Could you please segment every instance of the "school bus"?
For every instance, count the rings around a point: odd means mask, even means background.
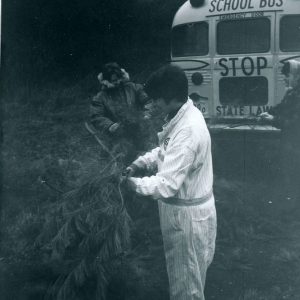
[[[171,36],[171,61],[185,70],[189,83],[189,95],[196,105],[200,109],[211,128],[242,128],[246,129],[251,127],[245,125],[254,123],[260,113],[267,111],[282,100],[285,92],[284,76],[280,73],[284,62],[290,59],[300,59],[300,0],[191,0],[184,3],[177,12],[173,20]],[[266,130],[276,130],[271,126],[255,126],[255,129]]]

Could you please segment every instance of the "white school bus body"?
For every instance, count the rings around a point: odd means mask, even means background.
[[[300,0],[204,0],[202,5],[196,9],[188,1],[179,9],[174,18],[172,27],[171,60],[185,70],[189,81],[189,94],[203,114],[211,126],[217,127],[219,123],[240,124],[245,124],[253,119],[262,112],[267,111],[282,100],[285,92],[284,77],[281,73],[282,61],[294,58],[299,59],[300,55]],[[257,125],[257,129],[275,129],[270,126],[261,128]]]

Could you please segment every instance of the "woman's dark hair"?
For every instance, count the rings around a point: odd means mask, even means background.
[[[145,91],[149,97],[155,100],[159,98],[163,98],[167,103],[174,99],[175,99],[179,102],[186,102],[188,97],[188,81],[186,76],[183,70],[176,66],[170,65],[165,65],[150,75],[145,85]]]
[[[123,77],[123,73],[119,65],[115,62],[112,62],[105,64],[103,68],[102,75],[103,73],[103,79],[106,80],[110,81],[112,75],[116,75],[118,78],[122,78]]]

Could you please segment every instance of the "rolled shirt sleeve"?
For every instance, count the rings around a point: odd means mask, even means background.
[[[167,198],[174,196],[182,185],[192,167],[195,157],[195,152],[192,147],[193,143],[191,133],[189,130],[183,130],[178,133],[165,152],[163,161],[159,171],[155,176],[139,178],[129,178],[137,193],[146,196],[153,196],[154,199]]]

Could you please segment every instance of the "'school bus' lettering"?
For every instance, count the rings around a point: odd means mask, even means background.
[[[251,0],[212,0],[210,3],[209,13],[220,12],[226,12],[240,10],[249,10],[256,9],[269,8],[271,9],[278,8],[282,7],[283,3],[283,0],[260,0],[259,2]]]

